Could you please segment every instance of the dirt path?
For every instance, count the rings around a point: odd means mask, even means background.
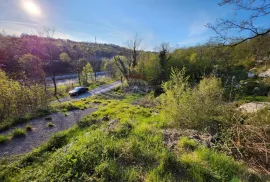
[[[46,121],[45,118],[49,116],[36,119],[34,119],[25,124],[20,125],[15,128],[24,128],[27,124],[31,125],[33,130],[28,132],[25,137],[21,137],[12,139],[8,142],[4,144],[0,144],[0,157],[21,154],[26,153],[31,151],[35,148],[40,146],[40,145],[48,140],[54,133],[65,130],[71,127],[77,122],[84,117],[84,116],[89,114],[96,110],[97,109],[89,108],[88,109],[71,111],[68,114],[68,116],[66,116],[62,113],[56,113],[49,115],[53,119],[50,121]],[[49,127],[49,128],[46,126],[47,122],[51,122],[55,124],[55,126],[53,127]],[[14,129],[10,129],[0,134],[6,134],[10,133]]]

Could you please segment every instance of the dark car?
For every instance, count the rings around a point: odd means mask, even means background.
[[[80,94],[88,92],[90,90],[86,87],[75,87],[73,90],[69,91],[69,95],[72,96],[76,96]]]

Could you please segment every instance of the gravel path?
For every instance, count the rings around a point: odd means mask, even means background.
[[[77,110],[68,112],[68,116],[66,116],[62,113],[55,113],[42,118],[34,119],[25,124],[20,125],[15,128],[24,128],[29,123],[32,127],[32,131],[27,132],[26,136],[24,137],[14,138],[10,141],[4,144],[0,144],[0,157],[6,156],[10,156],[20,154],[26,153],[31,151],[35,148],[39,147],[42,143],[46,142],[54,133],[65,130],[71,127],[82,118],[96,110],[97,109],[91,108],[87,108],[89,109],[81,110]],[[51,122],[55,124],[55,125],[56,126],[47,128],[47,125],[46,127],[47,122]],[[0,133],[2,134],[6,134],[10,133],[14,129],[10,129],[10,130]],[[49,116],[51,116],[52,120],[50,121],[44,120]]]

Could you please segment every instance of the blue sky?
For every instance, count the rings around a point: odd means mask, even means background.
[[[19,35],[22,33],[35,34],[37,29],[41,29],[43,26],[56,28],[55,37],[83,41],[94,41],[95,35],[98,42],[107,43],[111,43],[124,46],[126,41],[137,33],[143,40],[143,48],[147,50],[153,50],[155,46],[163,42],[168,42],[175,47],[180,47],[201,44],[209,40],[210,36],[215,33],[205,27],[205,24],[215,22],[216,18],[221,17],[229,18],[233,16],[232,6],[224,6],[220,7],[217,0],[0,0],[0,30],[4,29],[7,34],[12,34]],[[38,9],[38,13],[28,9],[23,6],[28,2],[32,2]],[[247,14],[242,14],[239,16],[247,16]]]

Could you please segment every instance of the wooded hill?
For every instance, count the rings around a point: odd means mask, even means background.
[[[102,57],[103,58],[111,58],[114,56],[126,51],[128,49],[112,44],[106,44],[87,42],[79,42],[68,40],[61,39],[57,39],[32,35],[23,34],[19,37],[13,36],[7,36],[0,34],[0,66],[8,73],[14,73],[18,71],[19,67],[18,60],[24,55],[29,53],[40,58],[45,64],[47,60],[54,60],[53,63],[54,64],[53,68],[56,74],[60,74],[69,73],[71,69],[70,66],[72,65],[59,61],[59,55],[64,52],[68,54],[71,60],[76,60],[81,58],[85,58],[91,62],[96,60],[97,63],[94,69],[99,70]]]

